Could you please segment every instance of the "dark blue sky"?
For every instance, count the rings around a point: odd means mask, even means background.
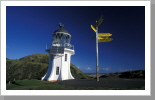
[[[114,41],[108,42],[99,43],[99,61],[100,73],[118,72],[122,71],[133,70],[145,69],[145,6],[120,6],[122,7],[116,6],[90,6],[84,7],[77,6],[64,7],[66,6],[61,7],[57,6],[50,7],[46,6],[33,7],[25,6],[16,6],[18,7],[11,6],[7,6],[6,19],[6,38],[7,52],[6,57],[12,59],[18,59],[25,56],[38,53],[46,53],[45,50],[46,45],[51,43],[51,39],[52,39],[51,35],[55,30],[59,29],[58,23],[60,22],[65,25],[65,29],[69,31],[72,36],[71,40],[71,44],[75,46],[75,55],[72,56],[71,63],[72,63],[84,72],[90,73],[95,72],[96,66],[96,57],[95,40],[90,39],[96,34],[90,27],[90,25],[94,25],[96,20],[102,15],[104,19],[103,23],[99,27],[99,33],[109,33],[113,34],[112,37]]]

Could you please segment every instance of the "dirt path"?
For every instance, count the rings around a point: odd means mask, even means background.
[[[79,79],[69,80],[61,81],[58,83],[71,86],[76,87],[99,87],[114,88],[128,89],[132,89],[145,87],[145,79],[131,79],[115,78],[101,78],[99,82],[96,81],[96,79]]]

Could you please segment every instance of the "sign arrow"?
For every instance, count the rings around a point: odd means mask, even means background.
[[[108,37],[113,35],[110,33],[98,33],[98,36],[101,37],[107,37],[108,35]]]
[[[98,42],[109,42],[113,40],[112,38],[104,38],[98,37]]]

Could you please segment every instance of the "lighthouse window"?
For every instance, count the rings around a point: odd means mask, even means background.
[[[56,75],[59,75],[59,67],[56,67]]]
[[[65,61],[67,61],[67,54],[65,54]]]

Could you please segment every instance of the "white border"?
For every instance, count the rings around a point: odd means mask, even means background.
[[[1,95],[39,95],[37,96],[44,95],[92,95],[90,96],[95,95],[118,95],[145,95],[149,96],[150,94],[150,66],[151,68],[150,63],[150,1],[60,1],[62,2],[58,1],[1,1],[1,41],[2,39],[1,46],[1,67]],[[145,80],[145,90],[103,90],[93,90],[93,92],[90,90],[48,90],[6,90],[6,6],[145,6],[145,33],[147,33],[147,35],[145,35],[145,69],[146,75]]]

